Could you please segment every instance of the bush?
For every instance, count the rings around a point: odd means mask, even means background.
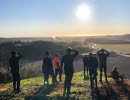
[[[7,83],[12,81],[12,78],[10,73],[4,73],[0,72],[0,83]]]

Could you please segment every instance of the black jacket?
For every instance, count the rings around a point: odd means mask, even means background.
[[[50,57],[45,57],[44,59],[43,57],[43,62],[42,67],[43,73],[46,71],[53,70],[53,66],[52,61]]]
[[[19,73],[19,61],[22,57],[22,55],[17,56],[19,57],[12,57],[9,59],[9,63],[11,70],[12,73]]]

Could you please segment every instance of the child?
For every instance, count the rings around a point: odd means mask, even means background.
[[[59,55],[57,53],[53,60],[54,64],[55,74],[55,80],[57,83],[57,75],[59,72],[59,80],[62,81],[61,77],[62,75],[62,71],[60,69],[60,62]]]

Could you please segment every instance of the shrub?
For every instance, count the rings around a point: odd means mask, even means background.
[[[7,83],[12,81],[12,78],[10,73],[4,73],[0,72],[0,83]]]

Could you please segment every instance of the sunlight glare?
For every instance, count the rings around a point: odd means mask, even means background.
[[[76,15],[79,20],[83,20],[83,21],[88,19],[90,15],[90,9],[88,5],[84,4],[83,4],[79,6],[78,7],[76,11]]]

